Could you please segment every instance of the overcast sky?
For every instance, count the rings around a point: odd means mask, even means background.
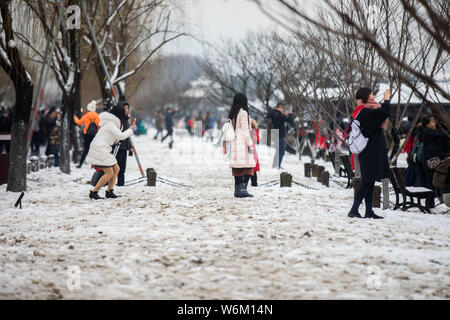
[[[187,0],[182,2],[185,6],[182,19],[187,25],[187,30],[193,34],[197,35],[203,40],[214,43],[225,37],[230,37],[238,39],[250,31],[266,30],[270,28],[279,28],[279,26],[263,13],[256,4],[249,0]],[[176,53],[182,53],[201,54],[202,50],[202,46],[190,40],[178,41],[169,47],[168,51]],[[303,0],[307,5],[315,0]]]

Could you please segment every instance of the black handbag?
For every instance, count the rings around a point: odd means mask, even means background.
[[[100,171],[95,171],[91,179],[91,185],[95,187],[100,179],[104,174],[104,171],[102,170]]]

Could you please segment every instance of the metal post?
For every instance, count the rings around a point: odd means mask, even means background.
[[[117,95],[114,89],[114,87],[110,76],[105,63],[102,52],[101,51],[96,37],[95,32],[87,14],[85,3],[85,0],[81,0],[81,2],[82,12],[86,20],[91,37],[96,49],[104,72],[108,82],[111,88],[111,90],[114,100],[115,103],[119,102],[118,101]]]

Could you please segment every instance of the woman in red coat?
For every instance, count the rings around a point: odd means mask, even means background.
[[[257,180],[257,174],[260,170],[259,160],[257,154],[255,145],[260,143],[259,142],[259,138],[258,127],[257,122],[253,119],[251,119],[251,126],[252,128],[251,133],[251,137],[253,142],[254,158],[256,165],[254,169],[253,170],[254,175],[252,176],[251,177],[251,185],[255,187],[259,186],[258,185]]]

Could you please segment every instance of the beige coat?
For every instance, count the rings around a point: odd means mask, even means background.
[[[235,131],[236,139],[231,143],[230,154],[230,168],[254,168],[256,165],[253,154],[248,153],[248,146],[252,147],[253,145],[250,134],[250,127],[248,114],[245,110],[241,109],[237,115]]]

